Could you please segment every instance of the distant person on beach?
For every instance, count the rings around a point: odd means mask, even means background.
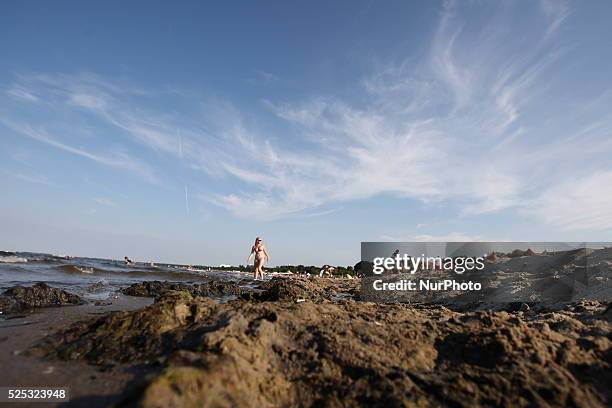
[[[400,255],[400,251],[401,250],[397,249],[393,252],[392,257],[395,261]],[[398,273],[401,271],[399,269],[394,267],[391,272]]]
[[[264,262],[269,260],[269,256],[265,247],[260,237],[257,237],[253,246],[252,247],[251,252],[247,260],[247,265],[250,261],[250,257],[254,255],[254,279],[257,280],[259,275],[263,281],[264,275],[263,266]]]
[[[325,264],[320,271],[319,276],[322,277],[333,277],[333,275],[332,274],[335,269],[333,266],[329,265]]]
[[[133,261],[126,256],[125,255],[124,260],[126,265],[133,265],[134,263]]]

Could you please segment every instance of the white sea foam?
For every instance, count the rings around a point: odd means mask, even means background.
[[[89,274],[93,274],[94,272],[94,268],[91,268],[76,266],[76,269],[83,273]]]
[[[3,256],[5,257],[0,257],[0,263],[23,263],[27,262],[27,259],[23,257],[11,256]]]

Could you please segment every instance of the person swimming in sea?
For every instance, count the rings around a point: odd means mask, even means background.
[[[125,264],[128,265],[133,265],[134,263],[133,261],[126,256],[125,255],[124,260]]]
[[[253,246],[252,247],[251,252],[247,260],[247,265],[250,261],[250,257],[254,255],[254,279],[258,281],[258,276],[261,276],[261,280],[265,279],[264,278],[264,274],[263,267],[264,262],[269,261],[269,256],[265,247],[260,237],[257,237]]]

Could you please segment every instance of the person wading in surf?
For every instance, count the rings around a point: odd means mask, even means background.
[[[257,280],[259,275],[263,281],[264,277],[263,265],[265,261],[269,261],[269,256],[265,247],[260,237],[257,237],[253,246],[252,247],[251,252],[247,260],[247,265],[250,261],[250,257],[254,255],[254,279]]]

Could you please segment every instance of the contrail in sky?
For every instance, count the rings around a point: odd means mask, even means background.
[[[185,193],[185,200],[186,210],[188,214],[190,212],[189,205],[188,194],[188,190],[187,186],[184,187]]]
[[[182,137],[180,132],[180,128],[177,128],[177,133],[179,141],[179,155],[182,161],[183,157],[183,150]],[[185,194],[185,204],[186,212],[189,213],[190,211],[189,207],[188,190],[187,186],[185,184],[184,188]]]
[[[179,140],[179,155],[182,160],[183,157],[183,150],[182,137],[180,131],[180,127],[178,130],[177,128],[177,132]]]

